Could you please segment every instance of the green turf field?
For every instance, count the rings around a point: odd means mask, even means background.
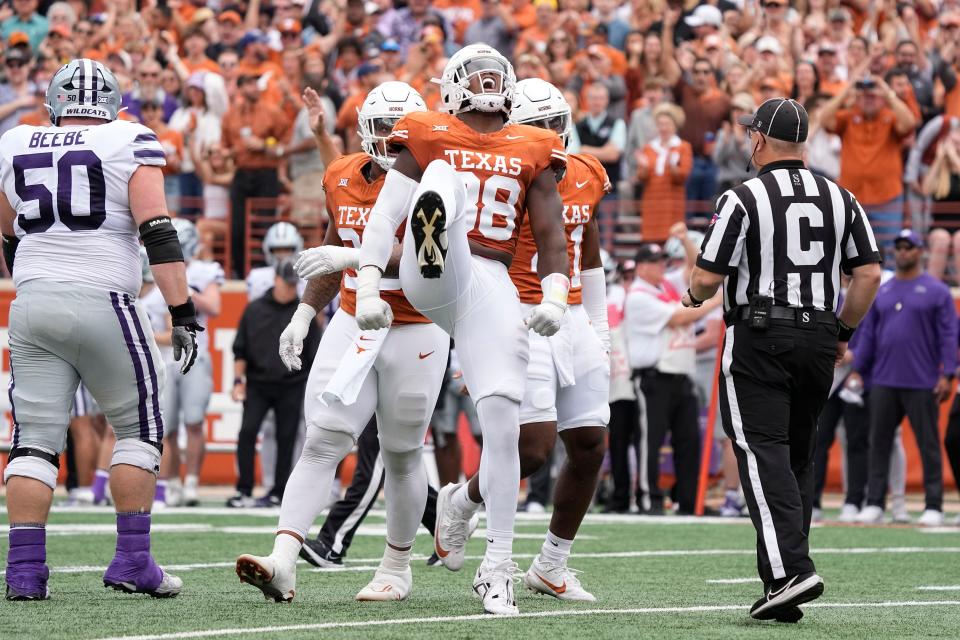
[[[40,603],[0,602],[0,637],[5,640],[127,638],[280,638],[284,640],[326,638],[486,638],[584,640],[608,638],[960,638],[960,528],[946,527],[931,533],[916,528],[823,526],[812,531],[813,557],[827,586],[823,598],[805,608],[806,616],[797,626],[751,621],[746,612],[761,590],[755,574],[754,531],[747,520],[733,523],[592,516],[582,528],[570,565],[582,571],[582,583],[598,597],[597,603],[568,604],[517,589],[520,619],[496,619],[483,615],[479,601],[471,597],[470,583],[484,545],[478,534],[468,548],[468,562],[460,574],[426,566],[423,559],[433,548],[426,534],[417,540],[413,594],[403,603],[356,603],[352,598],[370,577],[383,548],[383,515],[371,515],[351,549],[346,570],[321,572],[301,563],[295,602],[285,605],[265,601],[256,589],[238,582],[232,562],[242,552],[266,554],[271,547],[276,514],[262,511],[229,512],[221,509],[167,511],[154,516],[154,553],[161,563],[185,579],[184,593],[172,601],[105,591],[100,578],[114,551],[113,518],[109,510],[57,510],[47,536],[52,600]],[[547,516],[520,516],[515,551],[522,570],[527,568],[545,530]],[[6,552],[6,528],[0,534],[0,551]]]

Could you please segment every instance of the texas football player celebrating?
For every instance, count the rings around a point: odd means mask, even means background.
[[[303,300],[280,340],[280,356],[289,369],[299,369],[303,341],[312,322],[340,290],[341,305],[324,333],[309,375],[304,407],[307,431],[303,452],[285,487],[273,552],[267,557],[240,555],[235,566],[239,577],[279,602],[292,600],[295,592],[296,560],[308,530],[326,503],[338,464],[350,451],[372,416],[376,413],[386,478],[387,516],[387,549],[373,580],[357,594],[357,600],[397,600],[406,598],[411,589],[410,553],[426,503],[427,481],[420,457],[425,432],[442,384],[450,341],[446,333],[415,310],[405,298],[395,274],[377,282],[394,320],[392,328],[376,331],[358,327],[357,250],[369,224],[370,211],[386,184],[385,178],[396,157],[386,152],[386,137],[402,115],[427,110],[421,96],[406,83],[392,81],[381,84],[368,95],[359,112],[359,130],[364,151],[338,158],[327,167],[323,182],[330,221],[323,247],[303,254],[307,257],[321,255],[338,262],[334,272],[310,279]]]
[[[558,429],[567,451],[567,460],[557,480],[554,502],[555,506],[546,540],[523,580],[528,588],[564,600],[595,601],[594,596],[582,588],[576,575],[566,565],[574,537],[593,498],[605,448],[606,428],[609,418],[609,334],[606,304],[606,286],[600,253],[599,232],[595,215],[599,201],[611,188],[605,171],[595,156],[574,154],[568,156],[566,172],[559,185],[570,266],[569,311],[558,333],[548,338],[529,331],[530,354],[526,388],[520,411],[520,449],[521,473],[524,478],[542,467],[554,447]],[[551,84],[539,79],[529,79],[518,82],[510,121],[556,131],[566,143],[571,131],[571,109],[561,93]],[[538,254],[531,227],[522,225],[517,252],[509,271],[526,313],[539,303]],[[442,502],[443,512],[438,511],[438,521],[448,523],[446,532],[439,530],[435,540],[438,549],[451,542],[444,536],[451,527],[459,531],[481,504],[480,480],[477,475],[455,491],[451,499]],[[462,553],[461,547],[446,550]]]
[[[466,384],[475,400],[484,440],[479,482],[487,510],[487,551],[473,583],[488,613],[511,615],[518,612],[513,592],[513,577],[517,567],[512,561],[513,529],[520,476],[518,445],[520,403],[525,385],[528,351],[527,326],[545,336],[558,332],[566,308],[569,286],[568,263],[557,180],[566,163],[566,153],[556,132],[507,123],[516,87],[512,64],[492,47],[478,43],[463,48],[450,58],[439,81],[443,113],[412,113],[399,121],[387,141],[399,153],[369,218],[360,251],[356,317],[361,330],[388,328],[393,320],[390,304],[380,296],[380,283],[394,244],[396,229],[406,221],[399,271],[403,292],[415,308],[455,338]],[[542,299],[525,318],[508,271],[526,212],[539,255],[538,274],[541,279]],[[444,529],[446,543],[436,547],[447,568],[460,569],[469,528],[458,518],[446,523],[438,520],[438,530]],[[442,489],[439,505],[448,502],[455,486]],[[410,432],[411,446],[424,434]],[[449,552],[447,544],[460,550]]]

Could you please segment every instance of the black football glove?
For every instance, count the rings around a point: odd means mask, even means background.
[[[180,373],[185,374],[191,369],[197,358],[197,345],[196,334],[205,330],[197,321],[195,308],[192,299],[188,299],[184,304],[168,307],[172,317],[172,342],[174,359],[179,362],[184,355]]]

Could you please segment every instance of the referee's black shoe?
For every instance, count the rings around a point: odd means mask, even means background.
[[[777,619],[786,622],[795,621],[788,619],[794,615],[788,612],[799,605],[812,601],[822,595],[824,588],[822,578],[815,573],[809,572],[777,580],[767,586],[765,595],[752,606],[750,612],[751,617],[761,620]]]
[[[318,539],[309,539],[304,541],[304,543],[299,553],[300,557],[312,565],[321,568],[337,568],[343,566],[343,556],[335,552],[325,543]]]

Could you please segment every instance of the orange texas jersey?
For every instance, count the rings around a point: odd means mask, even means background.
[[[527,190],[539,174],[548,169],[559,170],[566,164],[564,146],[555,132],[526,125],[507,125],[497,132],[486,134],[476,131],[454,115],[436,112],[414,112],[406,115],[395,125],[388,141],[394,148],[403,147],[408,149],[423,171],[431,161],[439,159],[448,162],[462,176],[467,192],[466,214],[469,227],[468,240],[513,255],[526,208],[525,203]]]
[[[566,173],[558,186],[563,205],[563,215],[570,267],[571,288],[568,299],[569,304],[582,304],[582,296],[580,276],[582,259],[582,244],[586,225],[596,213],[596,207],[603,196],[612,189],[605,170],[593,155],[573,154],[568,156]],[[541,281],[537,274],[537,249],[530,224],[522,224],[515,258],[508,273],[518,290],[522,302],[528,304],[539,304],[542,297]]]
[[[370,184],[360,170],[372,160],[366,153],[355,153],[338,158],[327,167],[323,180],[330,223],[335,227],[344,246],[359,248],[364,229],[384,182],[383,174]],[[398,278],[386,278],[381,279],[381,297],[391,305],[395,324],[429,323],[430,321],[417,312],[404,296]],[[349,269],[344,271],[341,283],[340,304],[344,311],[352,315],[356,313],[356,270]],[[404,229],[402,225],[397,236],[402,239]]]

